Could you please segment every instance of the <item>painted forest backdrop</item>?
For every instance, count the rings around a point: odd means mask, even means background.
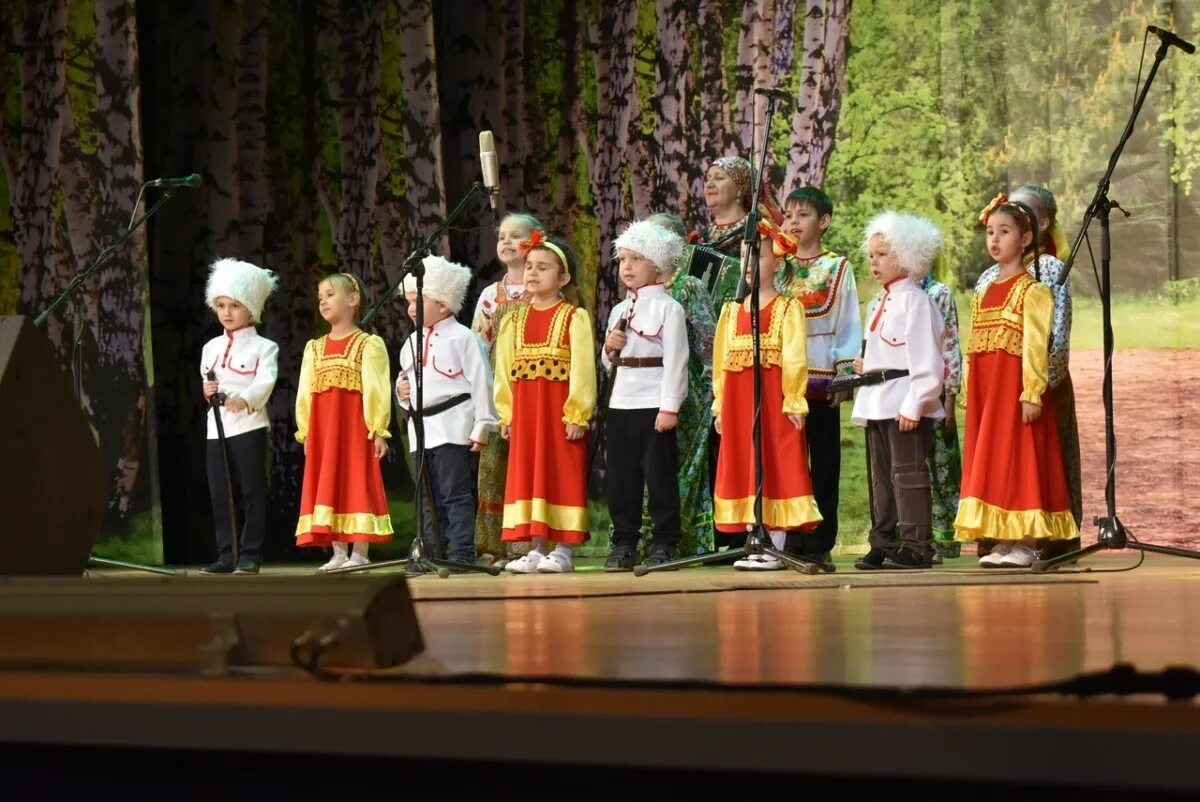
[[[1131,105],[1145,25],[1158,24],[1193,39],[1197,0],[1042,0],[1026,3],[815,0],[621,0],[447,0],[180,0],[12,0],[1,4],[0,313],[37,313],[126,226],[143,179],[200,172],[205,186],[181,193],[90,282],[82,295],[84,400],[112,471],[113,491],[104,533],[111,551],[132,540],[155,544],[143,558],[199,562],[210,550],[197,358],[216,326],[202,299],[207,264],[216,256],[237,255],[278,271],[282,286],[268,306],[265,334],[280,344],[281,375],[273,399],[271,556],[287,551],[303,464],[290,421],[302,344],[320,330],[312,293],[316,276],[334,268],[357,273],[376,296],[397,277],[405,256],[479,176],[477,132],[494,129],[501,161],[503,209],[529,209],[572,241],[583,258],[582,289],[601,321],[616,298],[608,245],[622,223],[655,210],[670,210],[693,224],[704,221],[701,175],[714,156],[748,152],[761,135],[763,108],[752,87],[780,86],[796,99],[774,122],[771,182],[779,189],[823,183],[838,204],[829,244],[850,253],[869,214],[891,205],[923,212],[941,223],[948,239],[940,275],[963,288],[987,265],[973,215],[998,189],[1031,179],[1052,186],[1072,234]],[[1184,292],[1199,279],[1196,175],[1200,160],[1200,60],[1173,52],[1164,66],[1112,191],[1135,216],[1120,221],[1114,282],[1125,293]],[[495,231],[482,206],[448,240],[452,256],[491,275]],[[46,329],[66,367],[70,346],[70,318],[53,316]],[[377,318],[379,332],[393,344],[404,334],[399,304]],[[389,463],[391,485],[404,485],[403,461]],[[1076,278],[1077,294],[1088,295],[1090,282]]]

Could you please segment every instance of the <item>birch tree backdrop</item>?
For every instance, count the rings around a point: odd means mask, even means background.
[[[113,473],[107,549],[156,531],[158,479],[167,560],[195,562],[209,557],[211,524],[203,467],[203,425],[197,361],[202,343],[219,331],[202,298],[208,262],[219,256],[240,256],[278,271],[281,291],[269,303],[263,333],[280,344],[280,379],[273,397],[269,557],[288,552],[303,466],[290,421],[303,342],[322,331],[313,300],[315,280],[336,268],[362,276],[374,299],[399,277],[405,257],[478,178],[478,131],[494,129],[501,162],[503,210],[529,210],[575,245],[582,258],[581,290],[599,322],[617,298],[609,244],[623,223],[653,211],[672,211],[692,226],[706,221],[701,177],[713,157],[751,154],[762,135],[764,108],[753,87],[778,86],[795,99],[774,121],[770,181],[779,192],[803,183],[824,184],[838,205],[829,245],[853,253],[865,218],[886,205],[926,212],[940,222],[948,240],[942,278],[965,286],[983,265],[971,214],[1000,188],[1031,179],[1054,187],[1067,229],[1074,225],[1127,113],[1145,24],[1191,30],[1197,0],[1055,0],[999,5],[972,0],[857,3],[846,0],[446,0],[141,0],[13,0],[0,5],[0,89],[4,98],[0,151],[0,312],[36,313],[126,224],[143,177],[203,174],[202,190],[182,193],[84,289],[84,397]],[[1124,290],[1147,291],[1197,274],[1194,175],[1200,164],[1200,60],[1172,58],[1165,66],[1118,180],[1122,203],[1139,213],[1117,253],[1133,266],[1116,279]],[[451,256],[493,277],[494,221],[481,204],[448,237]],[[388,304],[375,322],[394,349],[405,332],[400,304]],[[66,366],[70,339],[68,318],[57,314],[46,329]],[[404,497],[404,461],[395,451],[386,468],[395,499]]]

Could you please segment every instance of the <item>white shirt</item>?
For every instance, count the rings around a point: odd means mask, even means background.
[[[852,422],[864,426],[868,420],[892,420],[899,414],[914,421],[923,418],[941,419],[946,415],[940,403],[945,367],[942,353],[943,321],[933,302],[908,275],[903,275],[888,284],[869,304],[866,319],[866,348],[863,360],[864,372],[885,369],[907,369],[909,375],[858,389],[852,413]]]
[[[228,399],[239,398],[248,403],[249,411],[231,411],[221,406],[222,422],[226,437],[230,437],[270,426],[266,406],[277,378],[278,345],[259,335],[253,325],[214,337],[203,347],[200,364],[200,375],[205,381],[210,370],[215,373],[220,392],[225,393]],[[207,439],[218,438],[213,407],[207,413]]]
[[[627,318],[626,343],[619,356],[623,358],[662,358],[664,364],[659,367],[619,367],[607,405],[613,409],[657,409],[664,412],[677,413],[687,395],[687,374],[688,346],[685,314],[681,305],[668,294],[664,285],[657,283],[629,291],[625,299],[611,310],[606,335],[615,329],[620,319]],[[606,349],[602,349],[602,363],[606,369],[612,366],[611,356]]]
[[[485,345],[480,338],[452,316],[425,328],[422,339],[423,404],[427,408],[463,393],[470,393],[470,399],[442,412],[424,418],[425,446],[431,448],[447,444],[468,445],[473,442],[483,444],[487,442],[489,430],[497,425],[497,415],[493,404],[492,379]],[[408,377],[411,404],[396,396],[402,408],[412,410],[416,395],[415,369],[416,337],[415,331],[400,350],[400,366],[402,373]],[[416,451],[415,425],[411,416],[408,425],[410,449]]]

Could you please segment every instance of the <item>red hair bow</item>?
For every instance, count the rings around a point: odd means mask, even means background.
[[[545,232],[539,229],[534,229],[531,233],[529,239],[518,243],[518,249],[523,253],[527,253],[531,250],[544,246],[546,242]]]
[[[798,241],[793,237],[780,229],[769,220],[760,220],[758,226],[760,234],[771,239],[774,256],[781,257],[795,256],[798,252]]]

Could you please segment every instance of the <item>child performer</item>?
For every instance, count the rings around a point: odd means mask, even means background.
[[[941,403],[946,417],[935,425],[931,461],[932,530],[935,562],[941,562],[942,557],[957,558],[960,554],[960,545],[954,538],[954,519],[957,511],[961,481],[961,453],[957,430],[955,404],[961,388],[962,366],[957,309],[953,291],[946,284],[936,281],[930,272],[919,282],[919,286],[933,302],[943,320],[942,352],[945,368]]]
[[[487,345],[490,370],[495,371],[496,334],[504,317],[525,302],[524,279],[525,252],[518,247],[520,243],[528,239],[533,231],[542,228],[536,217],[523,213],[510,213],[503,218],[498,228],[497,257],[505,268],[505,274],[497,281],[484,288],[477,303],[471,328]],[[478,474],[478,512],[475,524],[475,549],[493,562],[502,564],[528,544],[520,543],[503,543],[501,539],[509,445],[507,439],[491,437],[480,455]]]
[[[298,546],[333,546],[333,556],[320,570],[325,571],[368,563],[368,544],[391,541],[393,531],[379,461],[387,453],[391,407],[388,353],[382,339],[358,329],[356,322],[363,301],[359,279],[344,272],[327,276],[318,285],[319,313],[332,326],[329,334],[308,342],[303,355],[296,400],[296,439],[305,445],[305,466],[296,536]],[[347,543],[355,543],[353,555],[348,557]]]
[[[783,549],[787,531],[810,530],[821,520],[807,468],[805,431],[807,375],[804,308],[801,302],[778,294],[774,281],[786,255],[795,251],[797,242],[765,219],[758,228],[763,239],[758,267],[760,284],[759,313],[762,398],[761,437],[764,475],[762,507],[764,524],[776,549]],[[755,476],[753,432],[754,394],[753,347],[749,305],[752,298],[725,304],[715,330],[713,379],[715,427],[722,440],[717,466],[714,513],[717,530],[728,533],[745,533],[747,526],[755,523]],[[755,554],[736,561],[733,567],[743,570],[779,570],[785,565],[771,554]]]
[[[1065,268],[1063,261],[1069,257],[1070,247],[1058,221],[1056,200],[1049,190],[1038,185],[1024,184],[1011,192],[1010,201],[1028,206],[1038,220],[1039,240],[1045,252],[1038,257],[1036,265],[1029,266],[1032,275],[1051,289],[1054,299],[1054,313],[1050,335],[1048,389],[1056,415],[1064,471],[1071,496],[1071,509],[1077,528],[1082,522],[1082,501],[1078,428],[1073,385],[1069,371],[1069,352],[1072,317],[1072,302],[1070,277],[1060,283],[1059,278]],[[1000,267],[994,265],[980,275],[975,292],[980,295],[996,278]]]
[[[548,238],[537,229],[522,246],[526,254],[523,283],[529,301],[503,318],[496,341],[495,401],[501,434],[510,444],[503,522],[503,541],[532,541],[529,553],[506,564],[506,570],[515,573],[561,573],[574,569],[571,546],[584,542],[589,536],[587,500],[588,452],[585,439],[596,401],[595,349],[591,323],[586,311],[568,303],[561,297],[577,267],[572,251],[564,242]],[[550,541],[557,546],[547,554]]]
[[[1078,536],[1059,450],[1055,412],[1048,394],[1049,340],[1055,305],[1050,290],[1029,274],[1026,266],[1038,258],[1036,217],[1031,210],[1000,195],[981,212],[980,220],[986,227],[989,252],[999,265],[998,278],[972,300],[972,331],[967,347],[967,423],[961,498],[955,525],[958,540],[989,538],[999,542],[980,562],[984,567],[1028,567],[1038,558],[1034,547],[1036,538],[1069,539]]]
[[[681,536],[678,548],[680,556],[698,555],[714,551],[712,488],[710,482],[709,435],[712,427],[711,405],[712,395],[712,349],[716,323],[709,294],[702,281],[688,273],[685,266],[678,263],[663,269],[660,275],[667,293],[683,307],[688,339],[688,385],[687,394],[680,408],[676,435],[679,457],[678,479],[680,500]],[[686,229],[681,219],[666,213],[655,213],[647,219],[682,238],[686,236]],[[643,527],[653,523],[643,514]]]
[[[218,391],[227,396],[223,406],[211,407],[207,414],[207,475],[212,500],[218,559],[200,570],[207,574],[257,574],[262,560],[267,498],[266,459],[270,428],[266,407],[277,377],[278,345],[258,335],[255,324],[260,322],[265,302],[278,283],[272,272],[243,261],[225,258],[212,264],[205,297],[225,331],[203,347],[200,366],[205,399],[210,401]],[[222,455],[214,415],[222,415],[230,475],[229,480],[237,494],[244,518],[236,566],[232,559],[232,527]]]
[[[646,220],[629,225],[613,243],[619,259],[619,277],[629,292],[610,312],[602,358],[603,367],[615,369],[606,414],[606,496],[612,519],[611,553],[603,569],[609,572],[633,570],[641,532],[643,491],[648,491],[648,506],[653,524],[652,546],[644,564],[652,567],[676,559],[681,532],[676,429],[680,408],[688,391],[688,343],[683,307],[669,296],[660,280],[663,270],[673,270],[684,245],[680,237]]]
[[[808,350],[808,384],[806,394],[809,408],[805,430],[809,448],[809,470],[822,521],[812,533],[790,535],[788,550],[828,564],[838,531],[838,508],[841,456],[841,421],[839,406],[850,394],[829,395],[829,383],[838,375],[853,374],[853,360],[858,356],[862,335],[855,278],[849,259],[824,248],[822,239],[832,220],[833,202],[817,187],[800,187],[789,194],[785,202],[785,231],[797,239],[797,252],[775,278],[779,291],[800,301],[805,307]]]
[[[482,450],[496,421],[492,398],[492,385],[486,350],[480,338],[454,318],[462,306],[471,277],[470,269],[431,254],[423,260],[425,271],[423,286],[423,326],[421,350],[423,412],[415,411],[415,358],[417,351],[415,331],[401,352],[396,391],[401,406],[410,411],[409,432],[410,448],[417,450],[415,419],[419,414],[424,424],[424,464],[429,483],[417,481],[426,508],[423,537],[433,556],[445,553],[451,561],[473,564],[475,560],[475,512],[474,480],[469,454]],[[409,304],[409,316],[416,322],[417,296],[415,276],[407,276],[403,288]],[[420,572],[420,567],[411,563],[412,572]],[[449,549],[444,551],[442,540],[447,540]]]
[[[918,284],[931,267],[943,240],[934,223],[915,215],[886,211],[871,220],[865,230],[864,245],[869,256],[872,273],[884,287],[868,306],[865,354],[856,364],[864,375],[877,380],[859,390],[852,413],[854,423],[866,427],[870,455],[873,509],[869,552],[854,562],[859,570],[932,568],[931,493],[928,461],[933,445],[933,426],[946,415],[940,403],[944,377],[942,317]]]

